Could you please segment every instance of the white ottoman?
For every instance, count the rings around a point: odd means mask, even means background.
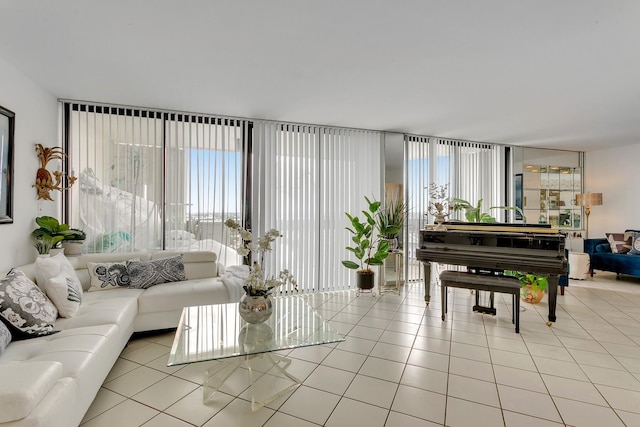
[[[569,265],[569,278],[574,279],[583,280],[587,278],[589,274],[590,259],[588,253],[574,252],[570,252],[568,261]]]

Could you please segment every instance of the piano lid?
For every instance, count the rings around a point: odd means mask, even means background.
[[[532,225],[500,223],[467,223],[462,222],[458,223],[446,223],[442,224],[449,230],[470,231],[493,232],[535,233],[546,234],[560,234],[564,232],[556,228],[551,228],[550,224],[538,224]],[[425,230],[433,230],[438,225],[427,225]]]

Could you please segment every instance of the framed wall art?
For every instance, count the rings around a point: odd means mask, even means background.
[[[15,116],[13,112],[0,106],[0,180],[0,224],[7,223],[13,223],[13,171]]]

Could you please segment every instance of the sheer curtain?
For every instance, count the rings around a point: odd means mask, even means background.
[[[265,262],[267,271],[273,273],[287,267],[297,279],[301,291],[321,291],[343,289],[353,286],[355,278],[354,272],[343,267],[340,260],[348,258],[348,253],[344,248],[350,244],[350,235],[344,228],[349,224],[344,212],[356,213],[365,208],[364,196],[380,199],[382,192],[382,146],[380,132],[330,128],[319,126],[260,121],[256,122],[253,141],[252,199],[251,229],[259,235],[274,227],[282,232],[283,238],[278,240]]]

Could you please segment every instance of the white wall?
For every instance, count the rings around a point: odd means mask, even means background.
[[[604,148],[600,150],[585,152],[585,191],[603,193],[603,205],[592,207],[589,222],[589,238],[604,237],[606,232],[620,232],[626,229],[640,229],[640,193],[636,174],[640,155],[640,144],[616,148]]]
[[[46,146],[59,146],[58,115],[58,106],[56,98],[41,88],[10,64],[0,58],[0,105],[14,112],[16,116],[14,161],[13,202],[13,224],[0,224],[0,271],[5,271],[12,267],[33,261],[37,255],[29,234],[37,227],[34,220],[36,216],[47,215],[58,216],[60,195],[57,191],[52,197],[56,202],[36,200],[36,189],[31,187],[35,181],[35,176],[39,165],[35,150],[35,143],[40,143]]]

